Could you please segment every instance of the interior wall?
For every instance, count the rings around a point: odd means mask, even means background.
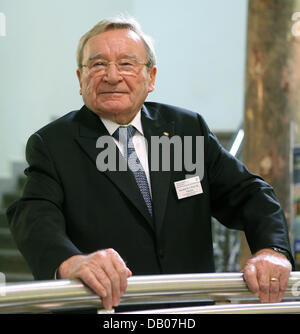
[[[10,176],[11,162],[24,159],[24,151],[28,137],[35,131],[52,120],[72,110],[81,108],[82,103],[76,73],[75,53],[79,38],[98,21],[106,17],[126,13],[137,18],[145,31],[154,37],[158,61],[158,74],[155,92],[149,96],[149,100],[173,104],[191,109],[202,114],[213,130],[235,130],[243,118],[244,71],[246,38],[247,0],[228,0],[224,1],[212,0],[191,0],[184,2],[177,0],[154,0],[150,2],[146,0],[50,0],[0,0],[0,12],[6,16],[6,36],[0,36],[0,177]]]

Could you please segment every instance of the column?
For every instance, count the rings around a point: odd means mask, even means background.
[[[243,159],[250,171],[259,174],[273,187],[284,210],[289,226],[292,219],[292,150],[294,138],[291,133],[300,132],[299,125],[292,122],[297,113],[299,120],[300,100],[300,41],[295,32],[297,23],[292,18],[300,4],[298,0],[249,0],[246,72],[245,95],[244,126],[245,134],[243,150]],[[249,256],[250,252],[243,235],[240,263],[242,267]]]

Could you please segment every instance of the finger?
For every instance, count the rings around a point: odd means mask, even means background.
[[[105,291],[105,294],[102,299],[103,307],[106,309],[111,309],[113,306],[113,296],[111,282],[105,271],[101,268],[100,267],[96,268],[93,268],[93,271],[99,284],[102,285]]]
[[[81,280],[84,284],[95,292],[99,296],[104,300],[103,306],[107,309],[111,309],[112,306],[110,290],[104,286],[105,281],[106,280],[102,278],[107,275],[100,269],[93,255],[85,256],[85,257],[82,261],[74,266],[68,276],[70,278],[77,278]]]
[[[125,263],[122,258],[121,258],[117,252],[113,252],[115,253],[112,253],[113,263],[115,269],[119,275],[120,279],[120,293],[122,296],[125,292],[128,284],[127,279],[129,277],[132,275],[131,271],[127,268]]]
[[[278,302],[279,302],[280,281],[280,272],[278,267],[276,266],[272,266],[272,268],[269,273],[269,302],[273,303]]]
[[[82,266],[76,277],[80,279],[81,280],[99,296],[104,298],[107,297],[107,292],[105,288],[101,283],[97,277],[93,272],[88,266]]]
[[[279,279],[276,281],[270,280],[269,289],[269,302],[274,303],[279,302],[280,300],[279,296],[280,290],[280,283]],[[273,277],[278,278],[275,275],[271,277]]]
[[[108,294],[108,297],[111,297],[111,301],[113,306],[117,306],[120,302],[121,293],[120,282],[120,277],[113,264],[113,259],[111,255],[111,251],[101,251],[96,254],[97,258],[98,261],[101,266],[101,270],[103,271],[103,275],[101,275],[101,281],[107,290]]]
[[[270,300],[270,276],[268,272],[269,271],[259,270],[259,267],[257,270],[257,276],[259,288],[259,294],[260,302],[263,303],[268,303]]]
[[[283,298],[285,294],[285,293],[288,283],[290,271],[289,270],[281,274],[280,276],[279,280],[280,279],[279,296],[279,300],[280,302]]]
[[[125,268],[127,269],[127,278],[131,277],[133,275],[130,269],[129,268]]]
[[[106,272],[109,278],[111,283],[112,301],[114,306],[118,306],[120,302],[121,296],[121,279],[119,274],[115,269],[113,265],[109,264],[105,269],[106,269]]]
[[[259,285],[257,279],[257,274],[255,266],[252,264],[247,264],[244,269],[243,271],[244,275],[244,279],[249,289],[254,295],[258,296],[259,294]]]

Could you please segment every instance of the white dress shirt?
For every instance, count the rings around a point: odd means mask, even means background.
[[[131,122],[125,126],[133,125],[137,130],[134,135],[132,141],[133,139],[133,144],[137,155],[145,172],[149,186],[150,194],[151,196],[151,187],[149,170],[146,138],[144,137],[143,130],[141,122],[141,111],[139,111]],[[103,117],[99,116],[110,135],[112,135],[117,129],[121,125],[110,120],[102,118]],[[124,145],[114,138],[113,138],[123,156],[124,154]]]

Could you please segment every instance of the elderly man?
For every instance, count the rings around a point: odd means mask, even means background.
[[[292,261],[285,218],[271,187],[259,177],[250,173],[245,166],[222,148],[199,114],[174,106],[145,102],[148,94],[154,90],[157,70],[153,48],[149,38],[142,33],[139,26],[134,20],[114,19],[102,21],[82,37],[79,44],[77,57],[78,67],[77,74],[84,105],[80,110],[71,112],[44,127],[31,136],[28,142],[26,153],[29,166],[26,170],[27,180],[22,198],[11,206],[7,212],[12,232],[19,247],[29,264],[36,279],[69,278],[79,278],[102,297],[104,306],[108,309],[118,305],[127,285],[127,279],[130,275],[214,272],[211,224],[212,215],[228,227],[245,231],[250,248],[253,254],[243,269],[246,282],[253,293],[259,295],[261,302],[276,302],[282,300],[292,265]],[[151,163],[151,138],[156,137],[203,138],[203,157],[201,175],[195,176],[195,171],[175,168],[174,158],[170,157],[170,169],[153,170]],[[110,170],[98,168],[97,157],[105,150],[96,143],[104,136],[111,138],[111,143],[119,153],[119,160],[126,159],[131,154],[136,154],[134,160],[138,173],[134,168]],[[190,149],[194,158],[199,149],[193,140]],[[123,141],[121,134],[125,129],[128,136]]]

